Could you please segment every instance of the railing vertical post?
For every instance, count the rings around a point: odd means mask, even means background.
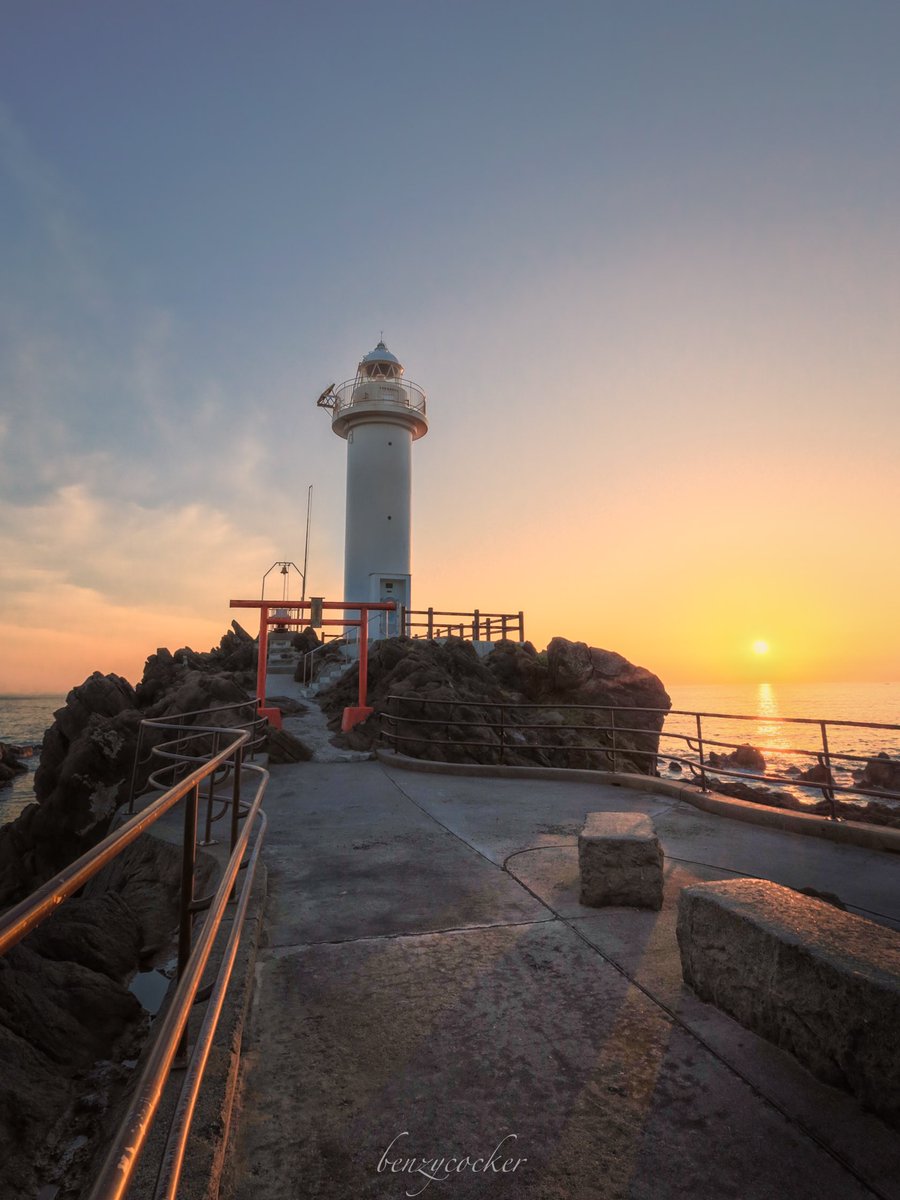
[[[177,978],[181,979],[187,967],[191,952],[193,915],[192,906],[194,895],[194,878],[196,861],[198,817],[200,786],[198,781],[185,798],[185,807],[179,923]],[[188,1033],[186,1027],[176,1054],[176,1061],[183,1062],[186,1057],[188,1042]]]
[[[610,716],[610,724],[612,740],[612,759],[613,771],[617,773],[617,744],[615,718],[615,709],[611,707],[608,709]]]
[[[134,805],[138,773],[144,733],[144,727],[143,722],[139,725],[138,732],[138,738],[131,778],[129,803],[128,810],[129,815],[134,814]]]
[[[480,641],[480,615],[479,610],[475,609],[473,613],[473,641],[477,642]]]
[[[364,608],[360,610],[359,641],[359,678],[358,703],[360,708],[366,706],[368,666],[368,610]]]
[[[505,711],[503,706],[501,704],[500,709],[500,763],[505,764]]]
[[[486,640],[491,643],[492,640],[492,636],[491,619],[488,617],[486,620]]]
[[[428,640],[433,640],[434,636],[434,611],[432,607],[429,607],[427,611],[427,636]]]
[[[501,636],[504,641],[507,637],[507,617],[505,613],[501,617]]]
[[[204,846],[212,843],[212,814],[215,786],[215,777],[216,773],[215,768],[207,777],[207,798],[204,837]],[[220,736],[218,732],[213,735],[212,758],[218,754],[220,745]]]
[[[830,786],[833,781],[827,731],[827,721],[820,721],[820,727],[823,749],[823,763],[826,773],[826,785],[822,789],[824,797],[830,804],[830,820],[837,820],[836,801],[834,789]]]
[[[233,854],[238,838],[238,829],[240,813],[241,791],[241,777],[243,765],[243,745],[238,745],[234,751],[232,798],[230,820],[230,854]],[[237,881],[236,879],[228,901],[233,903],[237,895]]]
[[[698,748],[700,763],[701,789],[705,792],[709,790],[705,769],[705,765],[701,718],[700,713],[696,713],[696,723]]]
[[[260,627],[258,645],[257,694],[260,706],[265,707],[265,700],[268,640],[268,607],[263,605],[260,610]]]
[[[525,639],[524,632],[524,612],[520,610],[518,614],[519,634],[519,641],[523,643]]]

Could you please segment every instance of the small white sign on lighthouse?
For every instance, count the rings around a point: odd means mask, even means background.
[[[395,636],[402,632],[400,616],[411,604],[411,500],[412,442],[428,433],[425,392],[405,377],[403,366],[382,341],[359,362],[355,378],[327,389],[317,402],[332,413],[332,430],[347,441],[347,474],[344,580],[344,600],[397,601],[397,611],[381,613],[369,636]]]

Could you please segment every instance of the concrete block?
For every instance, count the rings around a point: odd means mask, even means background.
[[[848,1090],[892,1125],[900,1125],[900,933],[768,881],[739,879],[691,886],[680,893],[677,932],[684,979],[702,999],[717,1006],[750,1029],[793,1054],[819,1079]]]
[[[617,906],[658,909],[662,906],[663,884],[662,869],[663,855],[650,818],[643,814],[612,812],[589,813],[578,842],[581,883],[581,903],[592,907]]]

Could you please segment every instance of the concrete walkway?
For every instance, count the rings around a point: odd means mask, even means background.
[[[709,816],[680,801],[599,783],[464,778],[399,771],[377,762],[276,766],[267,796],[269,896],[254,1005],[246,1035],[239,1113],[222,1195],[235,1200],[323,1197],[483,1196],[668,1200],[684,1196],[749,1200],[846,1200],[874,1196],[900,1198],[900,1138],[849,1097],[817,1082],[790,1058],[694,997],[682,984],[674,928],[678,889],[691,882],[750,874],[836,893],[857,911],[900,929],[896,857]],[[578,901],[577,832],[588,810],[644,811],[652,816],[666,853],[666,901],[661,913],[583,908]],[[409,1160],[449,1160],[412,1174]]]

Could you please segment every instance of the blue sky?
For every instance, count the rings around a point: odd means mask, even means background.
[[[890,3],[330,3],[7,4],[0,53],[0,634],[7,649],[0,688],[71,681],[95,667],[134,675],[157,642],[212,642],[227,623],[229,595],[253,595],[272,560],[301,557],[306,486],[313,483],[312,589],[336,598],[342,573],[344,451],[313,399],[383,336],[430,395],[432,431],[416,448],[414,587],[419,604],[526,610],[537,643],[558,632],[610,647],[684,680],[741,674],[738,644],[769,636],[792,677],[896,677],[897,565],[883,561],[894,530],[899,366],[900,8]]]

